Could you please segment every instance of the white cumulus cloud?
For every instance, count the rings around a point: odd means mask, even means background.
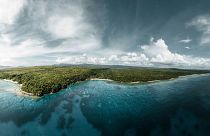
[[[152,66],[152,65],[148,60],[148,59],[144,54],[132,52],[128,52],[130,53],[125,53],[121,54],[108,56],[104,57],[100,57],[92,55],[82,54],[84,55],[75,55],[64,57],[60,57],[55,61],[58,63],[76,64],[100,64],[117,65],[122,65],[139,66]]]
[[[115,55],[110,55],[112,56],[108,57],[108,60],[109,64],[126,65],[141,66],[150,66],[152,65],[149,61],[145,54],[133,52],[130,52],[130,53]]]
[[[160,39],[156,41],[153,40],[155,39],[151,39],[150,44],[141,46],[142,51],[140,52],[133,52],[117,54],[109,55],[111,56],[99,57],[85,54],[81,55],[63,57],[59,57],[56,61],[58,63],[80,64],[102,64],[119,65],[123,65],[142,66],[151,66],[172,67],[176,67],[197,68],[206,68],[210,67],[210,59],[198,57],[188,56],[190,55],[184,55],[176,53],[171,52],[163,39]]]
[[[168,48],[168,47],[163,39],[160,39],[156,41],[152,40],[149,45],[145,45],[141,46],[142,49],[144,54],[148,57],[150,62],[154,64],[158,63],[168,65],[179,67],[200,67],[209,67],[210,65],[210,59],[198,57],[188,56],[190,55],[184,55],[176,53],[171,52]]]
[[[62,57],[57,59],[56,62],[59,63],[75,64],[106,64],[107,62],[106,58],[102,57],[88,56],[85,54],[81,55],[74,55],[66,57]]]

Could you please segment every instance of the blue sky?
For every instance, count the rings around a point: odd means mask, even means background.
[[[93,64],[111,64],[140,66],[163,67],[196,68],[210,68],[210,0],[116,0],[0,0],[0,65],[13,66],[23,66],[46,65],[57,64],[61,63],[76,64],[90,63]]]

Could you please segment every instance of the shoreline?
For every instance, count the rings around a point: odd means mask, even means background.
[[[1,79],[7,82],[11,82],[17,84],[18,84],[18,82],[12,80],[6,79]],[[19,85],[20,85],[21,84],[19,84]]]
[[[97,81],[113,81],[115,80],[107,79],[95,78],[90,78],[92,79],[88,79],[86,80]]]
[[[119,83],[123,83],[132,85],[137,84],[144,84],[151,83],[155,83],[163,81],[170,81],[179,79],[184,78],[192,77],[199,76],[206,76],[210,75],[210,73],[206,73],[204,74],[194,74],[182,76],[180,76],[173,78],[168,79],[158,80],[145,81],[141,81],[129,82],[125,82],[117,81],[109,79],[104,79],[96,78],[88,79],[86,80],[95,81],[106,81]]]
[[[0,79],[6,82],[10,82],[16,85],[15,90],[15,91],[20,92],[21,90],[22,84],[20,84],[17,82],[12,80],[4,79]]]
[[[16,95],[25,96],[36,96],[31,93],[26,92],[22,91],[21,86],[22,88],[22,84],[20,84],[17,82],[12,80],[4,79],[0,79],[1,80],[8,82],[10,82],[16,84],[16,86],[14,90],[15,92],[14,93],[18,94]]]
[[[206,76],[210,75],[210,73],[206,73],[204,74],[194,74],[190,75],[180,76],[176,78],[165,79],[161,80],[154,80],[142,82],[143,81],[129,82],[124,82],[116,81],[109,79],[104,79],[96,78],[86,79],[86,81],[106,81],[118,83],[123,84],[123,83],[126,84],[134,85],[137,84],[144,84],[157,83],[163,81],[168,81],[180,79],[185,78],[197,76]],[[4,79],[0,79],[1,80],[6,81],[4,82],[9,82],[13,83],[17,85],[17,87],[15,87],[14,92],[15,93],[20,96],[27,96],[37,98],[39,98],[43,96],[39,96],[32,94],[34,93],[30,93],[23,91],[22,92],[21,86],[22,88],[22,84],[18,84],[18,82],[12,80]],[[53,94],[51,93],[47,94],[45,95],[48,95]],[[61,91],[60,89],[58,92]],[[82,82],[80,81],[79,81],[77,82]],[[72,84],[68,85],[69,86]]]

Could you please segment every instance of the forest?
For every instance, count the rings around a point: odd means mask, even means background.
[[[192,70],[174,69],[152,68],[130,67],[117,66],[113,67],[107,66],[42,66],[36,67],[30,67],[12,68],[8,69],[0,70],[0,79],[7,79],[18,82],[19,84],[23,84],[21,90],[28,93],[31,93],[36,96],[42,96],[46,94],[55,93],[59,91],[68,87],[68,86],[77,82],[91,79],[95,78],[102,79],[110,79],[117,82],[122,82],[126,83],[135,82],[144,82],[158,80],[165,80],[193,74],[199,74],[210,73],[210,71],[204,70]]]

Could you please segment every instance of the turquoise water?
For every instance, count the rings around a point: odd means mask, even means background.
[[[127,136],[146,135],[156,136],[161,135],[166,136],[170,135],[174,136],[183,135],[189,136],[210,135],[210,75],[206,75],[204,76],[190,76],[168,81],[164,81],[148,84],[139,84],[133,85],[125,84],[121,84],[105,81],[87,81],[75,84],[64,90],[56,94],[45,96],[37,99],[29,97],[17,95],[14,90],[16,86],[14,83],[0,81],[0,136],[50,136],[54,135],[63,136],[96,136],[100,135],[107,136],[114,136],[123,135]]]

